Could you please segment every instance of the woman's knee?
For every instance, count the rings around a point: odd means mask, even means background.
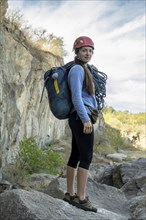
[[[79,162],[79,160],[72,160],[70,158],[67,164],[69,166],[75,168],[77,168],[77,166]]]
[[[79,167],[83,168],[88,170],[92,161],[92,157],[89,158],[91,159],[85,160],[80,160]]]

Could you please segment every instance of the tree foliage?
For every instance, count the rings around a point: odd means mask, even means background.
[[[125,124],[123,123],[130,124],[136,124],[134,125],[138,124],[140,125],[143,124],[143,126],[146,122],[146,113],[139,113],[133,114],[135,113],[131,113],[128,111],[117,111],[112,107],[110,107],[106,106],[103,111],[104,117],[107,123],[110,119],[117,119],[119,122]]]
[[[16,9],[18,10],[9,10],[7,14],[7,18],[10,22],[13,26],[14,25],[23,32],[24,35],[33,47],[37,47],[38,49],[50,52],[55,55],[61,57],[66,56],[67,53],[66,52],[64,48],[64,42],[62,37],[58,37],[56,36],[52,33],[48,33],[48,31],[43,28],[41,28],[33,29],[29,24],[28,26],[28,22],[25,18],[25,17],[20,10]]]

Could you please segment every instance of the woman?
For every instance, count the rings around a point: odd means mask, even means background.
[[[97,212],[97,208],[93,207],[91,203],[86,195],[86,188],[87,182],[90,163],[91,163],[93,154],[93,150],[94,132],[90,112],[87,106],[91,106],[92,108],[97,109],[97,104],[95,96],[94,85],[92,78],[92,74],[87,67],[87,63],[91,60],[93,54],[94,48],[94,43],[90,38],[85,36],[81,36],[74,41],[73,49],[75,52],[75,65],[70,70],[68,76],[68,81],[71,92],[71,95],[73,106],[69,119],[69,125],[71,129],[72,133],[72,147],[71,154],[69,160],[67,164],[67,192],[65,195],[64,200],[77,207],[85,210],[90,211]],[[77,172],[77,192],[75,195],[74,188],[74,183],[76,174]]]

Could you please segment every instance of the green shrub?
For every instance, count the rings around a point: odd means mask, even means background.
[[[120,149],[125,148],[127,147],[128,143],[127,139],[121,136],[121,134],[119,130],[111,128],[110,127],[107,131],[107,135],[109,140],[110,145],[114,147],[113,148],[117,151]]]
[[[102,143],[96,145],[95,148],[95,152],[97,155],[104,156],[110,153],[114,153],[115,151],[114,147],[111,146],[106,143],[102,142]]]
[[[31,138],[25,139],[20,142],[20,148],[19,153],[16,159],[16,165],[19,170],[23,170],[28,174],[43,172],[49,173],[52,174],[57,174],[60,172],[60,168],[64,163],[62,156],[58,153],[53,151],[52,147],[48,146],[50,147],[46,150],[44,150],[38,146],[34,138],[32,136]]]
[[[116,129],[109,126],[107,126],[104,132],[104,138],[100,139],[99,143],[95,145],[95,153],[96,153],[100,155],[105,155],[111,153],[118,152],[123,149],[125,149],[131,147],[132,147],[132,145],[126,137],[122,137],[122,136],[119,130]]]

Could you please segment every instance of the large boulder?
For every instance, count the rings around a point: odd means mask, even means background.
[[[52,197],[43,193],[35,191],[31,191],[31,192],[23,190],[12,190],[10,191],[6,191],[0,195],[0,219],[3,220],[50,220],[48,219],[55,220],[74,220],[76,219],[81,220],[85,219],[92,220],[98,220],[96,219],[105,220],[125,220],[125,217],[122,216],[100,208],[99,209],[97,213],[87,212],[85,212],[85,211],[72,206],[62,200],[58,199],[55,199]],[[96,207],[98,208],[97,204]]]
[[[98,183],[102,183],[110,185],[120,189],[125,195],[128,201],[127,206],[131,212],[132,220],[145,220],[146,218],[146,208],[145,204],[146,198],[146,158],[138,158],[140,159],[134,161],[130,161],[126,163],[123,163],[119,165],[110,165],[101,170],[95,178],[95,179]]]
[[[65,220],[67,219],[72,220],[76,219],[81,220],[85,219],[85,213],[86,215],[86,219],[115,220],[145,220],[146,208],[145,206],[146,194],[146,158],[141,158],[141,159],[118,165],[109,166],[105,165],[105,174],[101,179],[101,173],[100,171],[99,179],[94,177],[88,179],[87,189],[87,193],[94,206],[98,209],[97,213],[86,212],[70,205],[62,200],[66,191],[66,179],[63,175],[58,177],[46,174],[34,174],[29,177],[26,184],[29,191],[19,189],[13,189],[17,186],[12,185],[6,181],[1,181],[0,187],[1,185],[0,204],[0,220],[20,220],[27,219],[25,220],[34,219],[42,220],[55,219]],[[110,185],[106,185],[106,177],[107,179],[107,183]],[[107,174],[107,170],[109,171],[109,175]],[[36,187],[38,191],[34,191]]]
[[[116,215],[118,215],[123,216],[123,217],[128,219],[129,217],[129,212],[127,208],[127,200],[123,192],[120,190],[114,187],[109,186],[104,184],[97,183],[91,179],[88,180],[87,189],[87,193],[89,197],[92,202],[98,209],[99,210],[103,210],[103,212],[108,212],[111,216],[115,214]],[[55,198],[59,198],[62,199],[64,195],[64,193],[66,189],[66,179],[64,178],[55,178],[49,185],[47,189],[44,190],[44,192],[50,195]]]

